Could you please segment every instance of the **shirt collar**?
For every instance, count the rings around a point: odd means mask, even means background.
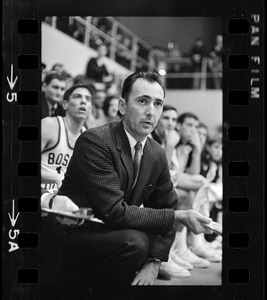
[[[134,148],[137,142],[132,136],[130,133],[129,134],[125,128],[124,130],[125,132],[129,141],[130,146],[131,150],[132,156],[134,159],[135,150]],[[143,156],[143,151],[147,138],[147,136],[144,140],[144,141],[141,142],[142,146],[141,156],[142,154]]]

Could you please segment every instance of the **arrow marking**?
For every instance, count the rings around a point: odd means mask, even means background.
[[[11,64],[11,73],[10,80],[8,76],[6,77],[11,90],[13,90],[14,87],[18,78],[18,76],[16,76],[14,82],[13,79],[13,64]]]
[[[12,201],[12,217],[9,212],[8,214],[12,225],[12,227],[14,227],[18,218],[20,213],[17,213],[16,218],[15,215],[14,198]]]

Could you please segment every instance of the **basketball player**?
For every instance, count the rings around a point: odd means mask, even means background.
[[[67,168],[70,158],[71,158],[76,140],[81,133],[85,130],[84,123],[90,113],[92,107],[91,100],[91,93],[89,89],[86,85],[74,85],[65,92],[62,105],[66,113],[65,117],[58,116],[56,117],[49,117],[42,119],[41,129],[42,133],[41,152],[41,187],[51,192],[57,191],[60,186]]]

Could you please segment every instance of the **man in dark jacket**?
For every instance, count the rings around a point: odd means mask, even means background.
[[[65,112],[62,106],[62,102],[64,93],[66,88],[66,80],[64,76],[56,71],[51,71],[46,74],[46,75],[43,82],[42,89],[42,119],[49,116],[51,117],[56,116],[65,116]]]
[[[159,144],[148,136],[154,129],[161,115],[164,103],[165,91],[158,74],[150,72],[138,72],[127,77],[123,86],[122,96],[119,102],[119,109],[122,116],[122,122],[116,122],[88,130],[82,134],[78,139],[63,182],[58,194],[68,196],[78,207],[92,207],[95,216],[105,224],[85,222],[82,226],[66,228],[66,235],[65,239],[68,263],[74,275],[89,280],[91,286],[104,286],[153,285],[158,275],[161,261],[167,261],[170,248],[179,224],[183,224],[195,233],[212,233],[204,226],[212,220],[192,210],[184,211],[178,211],[178,199],[172,184],[165,152]],[[135,172],[137,156],[141,162]]]

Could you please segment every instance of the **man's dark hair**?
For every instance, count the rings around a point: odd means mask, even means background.
[[[64,65],[61,63],[56,63],[52,66],[51,70],[56,70],[57,67],[62,67],[63,69]]]
[[[196,120],[197,121],[199,121],[199,118],[194,114],[190,112],[187,112],[182,114],[178,117],[177,121],[178,123],[183,124],[186,118],[192,118]]]
[[[207,141],[207,145],[211,146],[212,145],[215,143],[223,144],[222,143],[222,139],[218,138],[209,138]]]
[[[45,77],[43,82],[47,84],[47,85],[54,79],[58,79],[60,81],[65,81],[66,79],[63,74],[60,73],[56,71],[50,71],[46,73]]]
[[[78,85],[74,85],[69,88],[69,89],[65,91],[63,98],[63,100],[69,101],[69,98],[73,91],[79,88],[84,88],[88,90],[91,94],[92,96],[92,93],[90,89],[91,88],[86,85],[80,84],[76,84]]]
[[[165,111],[174,110],[178,115],[178,113],[177,109],[173,106],[167,104],[163,106],[163,112]]]
[[[127,77],[124,82],[123,84],[122,93],[122,98],[125,99],[126,103],[128,100],[128,98],[132,90],[133,85],[137,79],[141,78],[151,83],[156,82],[162,87],[164,94],[164,98],[165,96],[165,90],[161,77],[158,73],[154,72],[135,72]]]
[[[110,95],[106,97],[103,103],[103,105],[102,109],[105,115],[108,116],[108,112],[110,104],[110,102],[114,99],[118,99],[120,98],[114,95]]]
[[[207,125],[202,122],[200,122],[198,127],[201,128],[205,128],[208,132],[208,128]]]

